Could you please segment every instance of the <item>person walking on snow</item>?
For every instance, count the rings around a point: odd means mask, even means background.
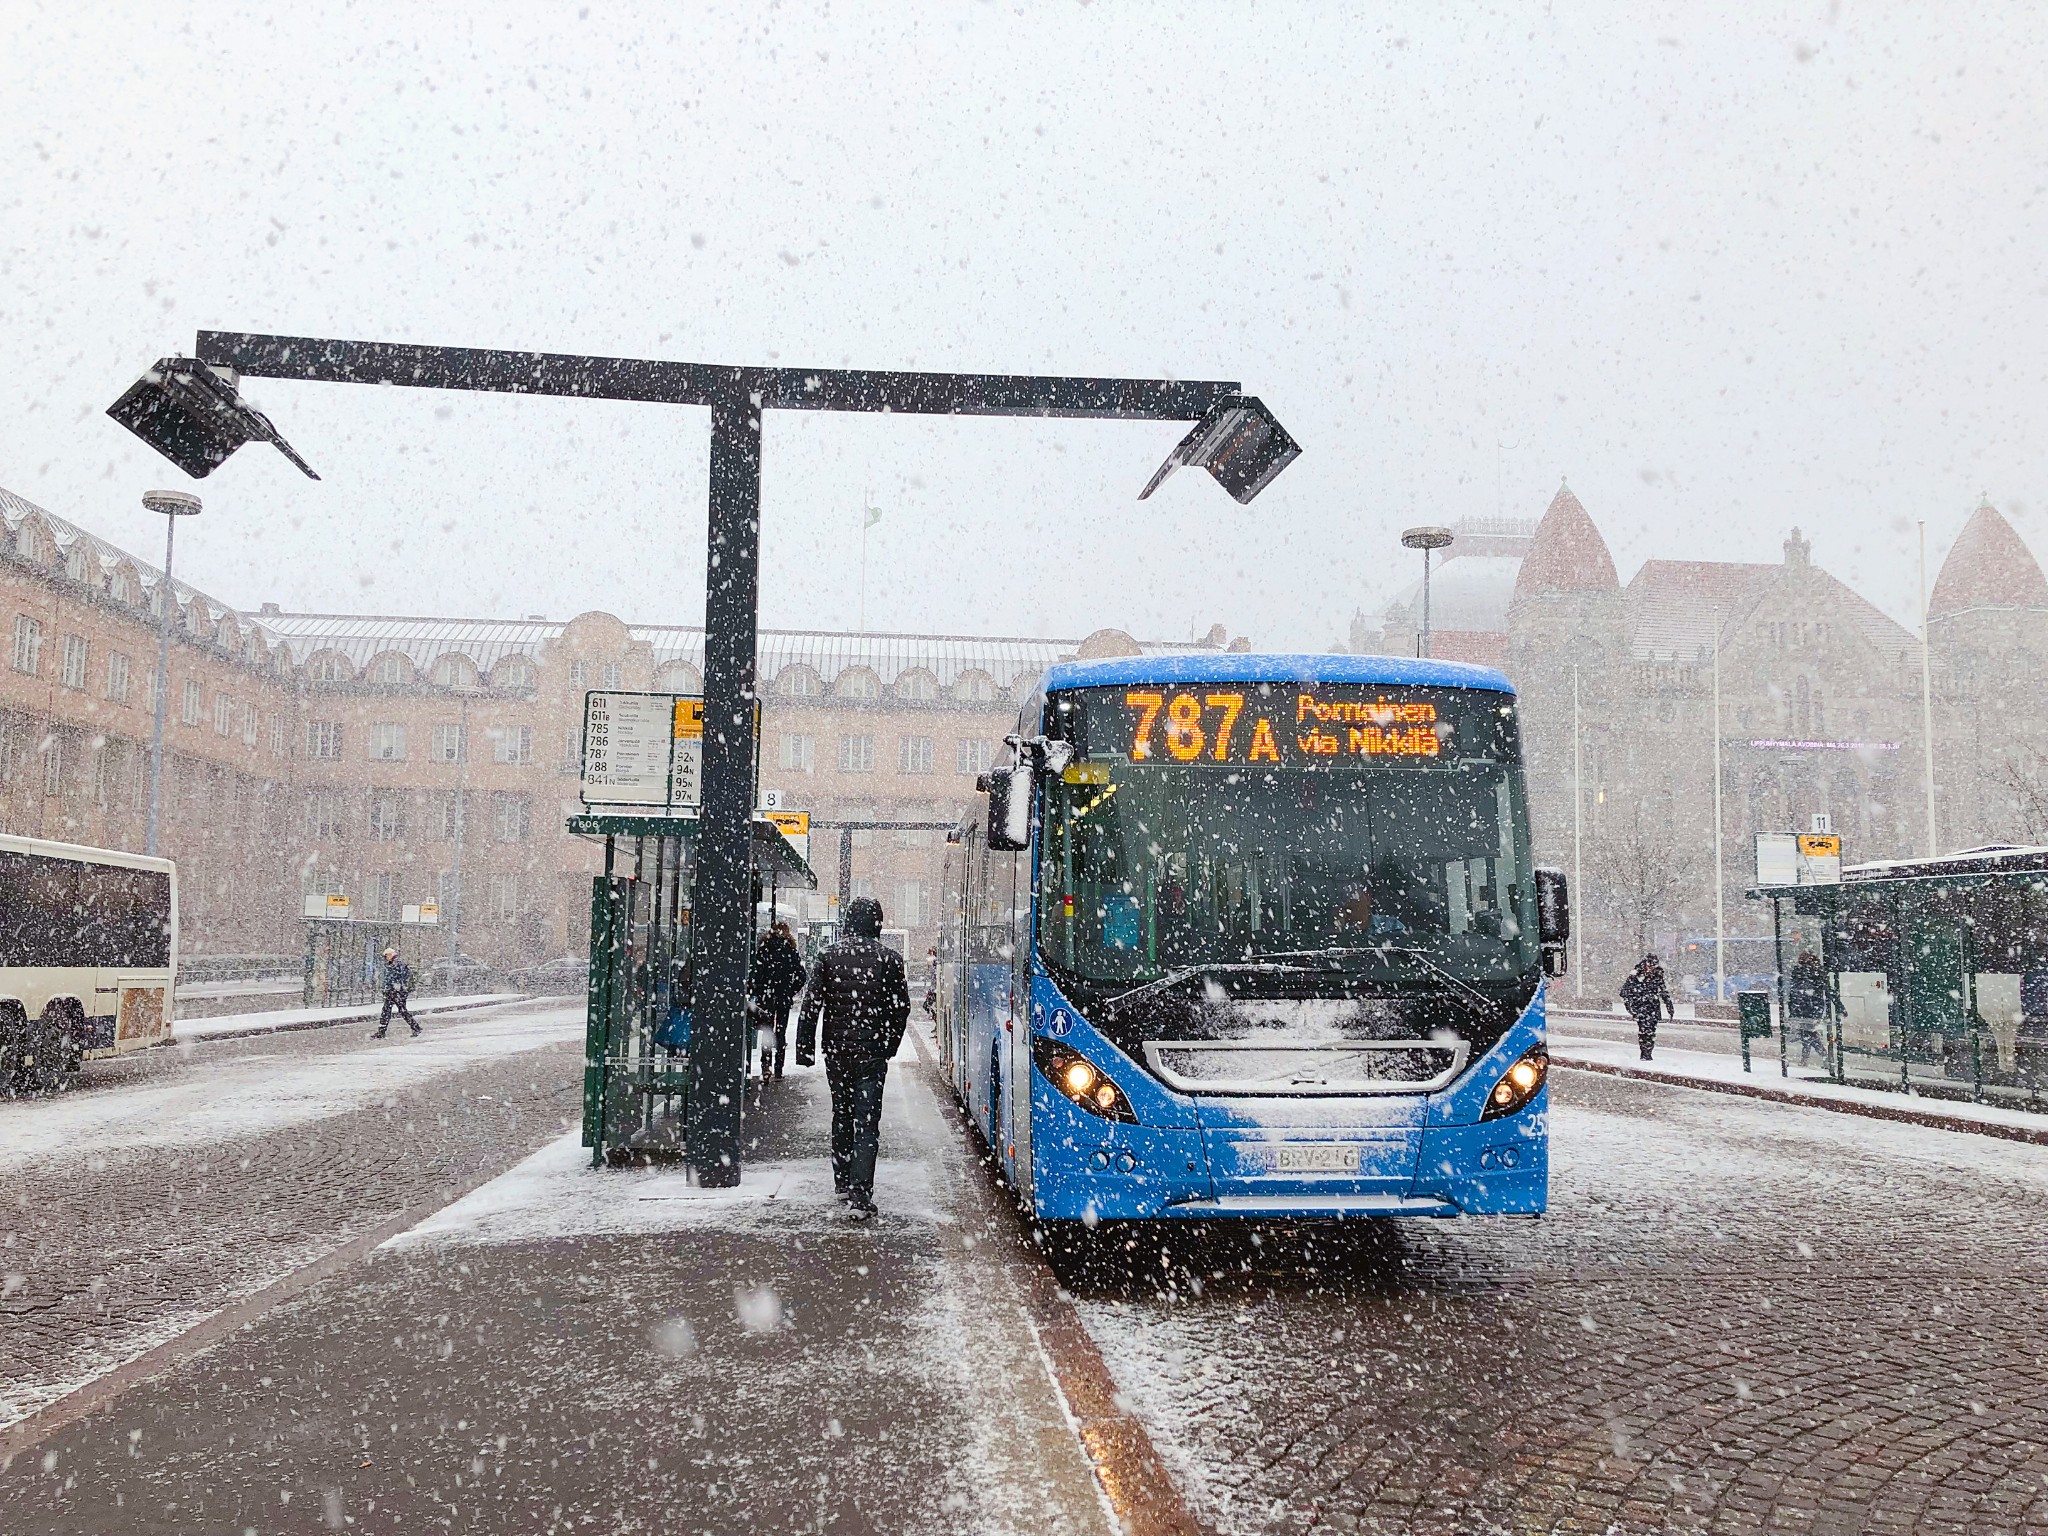
[[[883,1094],[889,1063],[902,1043],[908,1022],[910,1002],[903,958],[880,942],[884,911],[875,899],[863,896],[848,903],[842,923],[842,939],[822,952],[813,966],[800,1015],[796,1054],[800,1067],[814,1061],[820,1022],[832,1108],[832,1162],[835,1186],[857,1220],[876,1214],[873,1192]]]
[[[1793,1032],[1800,1049],[1800,1065],[1804,1067],[1812,1054],[1819,1053],[1827,1060],[1828,1048],[1824,1036],[1824,1026],[1831,1009],[1831,1001],[1825,968],[1818,956],[1810,951],[1802,951],[1788,977],[1786,1006]]]
[[[1675,1008],[1660,961],[1655,954],[1645,956],[1619,987],[1620,1000],[1633,1018],[1637,1027],[1640,1056],[1643,1061],[1652,1061],[1661,1006],[1675,1020]]]
[[[421,1028],[409,1011],[408,1001],[414,973],[411,967],[400,958],[395,948],[387,948],[382,955],[384,978],[383,1003],[379,1026],[370,1038],[380,1039],[386,1036],[394,1009],[405,1021],[413,1037],[421,1035]]]
[[[786,921],[778,921],[761,937],[755,953],[753,971],[759,1006],[757,1037],[763,1082],[772,1077],[779,1080],[784,1074],[788,1016],[805,984],[805,971],[793,932]]]

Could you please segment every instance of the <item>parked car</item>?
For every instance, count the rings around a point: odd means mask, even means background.
[[[586,957],[565,955],[535,965],[512,970],[505,975],[507,983],[519,991],[539,995],[581,995],[588,988],[588,963]]]
[[[444,955],[417,967],[417,986],[420,991],[448,995],[472,994],[487,990],[491,972],[483,963],[467,955],[459,955],[453,958]]]

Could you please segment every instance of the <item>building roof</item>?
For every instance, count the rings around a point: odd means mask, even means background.
[[[163,570],[0,486],[0,525],[11,538],[25,521],[37,517],[47,525],[56,544],[59,569],[74,569],[76,556],[83,560],[83,580],[105,592],[116,569],[125,563],[135,571],[141,590],[142,605],[153,608],[155,591],[163,579]],[[267,632],[257,619],[179,580],[172,584],[180,609],[189,613],[193,628],[211,637],[218,633],[223,620],[233,618],[242,633],[260,632],[268,646],[277,644],[277,636]]]
[[[1637,660],[1672,659],[1692,662],[1711,655],[1718,614],[1724,640],[1767,594],[1787,578],[1786,564],[1654,560],[1645,562],[1625,590],[1633,654]],[[1856,631],[1882,655],[1889,657],[1917,643],[1912,634],[1833,575],[1810,565],[1801,565],[1798,579],[1831,597]]]
[[[1075,653],[1080,641],[1019,637],[931,636],[798,630],[760,631],[757,670],[768,686],[787,666],[807,665],[829,689],[841,673],[856,667],[872,670],[884,686],[893,686],[904,673],[921,669],[933,673],[940,688],[949,688],[970,672],[987,674],[999,688],[1010,689],[1021,679],[1032,682],[1052,664]],[[508,656],[536,657],[542,643],[559,638],[569,626],[564,621],[472,619],[285,613],[266,608],[260,621],[286,643],[296,664],[319,652],[338,651],[359,672],[381,653],[398,652],[424,673],[443,655],[464,655],[486,674]],[[700,626],[628,625],[630,637],[651,647],[656,667],[678,661],[703,671],[703,632]],[[1146,656],[1209,652],[1215,648],[1199,643],[1136,642]]]
[[[1986,501],[1977,507],[1952,546],[1937,575],[1928,606],[1929,619],[1945,618],[1976,610],[2023,609],[2048,610],[2048,583],[2030,550],[2008,521]]]
[[[1618,593],[1620,584],[1609,549],[1581,502],[1563,484],[1536,528],[1528,553],[1521,562],[1513,594],[1515,600],[1546,593]]]

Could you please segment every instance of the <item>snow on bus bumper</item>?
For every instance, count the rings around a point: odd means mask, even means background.
[[[1164,1127],[1113,1121],[1087,1112],[1056,1091],[1034,1069],[1032,1091],[1035,1127],[1033,1141],[1033,1199],[1038,1217],[1048,1220],[1134,1220],[1159,1215],[1176,1202],[1211,1194],[1198,1131],[1191,1127]]]

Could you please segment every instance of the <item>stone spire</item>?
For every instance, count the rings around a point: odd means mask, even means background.
[[[1562,485],[1535,530],[1529,550],[1521,562],[1514,591],[1515,602],[1547,593],[1619,593],[1620,585],[1611,555],[1595,524],[1568,486]]]
[[[1930,619],[1949,618],[1974,609],[2048,609],[2048,582],[2030,550],[2005,518],[1985,500],[1974,511],[1939,569],[1929,601]]]

